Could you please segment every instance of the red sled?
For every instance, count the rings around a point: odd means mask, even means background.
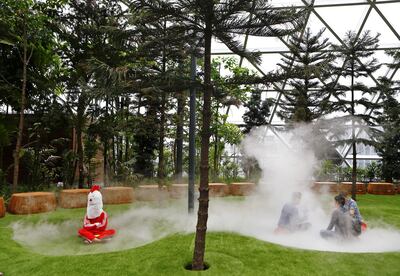
[[[367,230],[367,224],[364,222],[362,222],[361,225],[361,231],[364,232]]]

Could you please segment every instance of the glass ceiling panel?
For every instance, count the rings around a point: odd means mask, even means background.
[[[349,4],[350,2],[357,3],[366,3],[369,1],[365,0],[357,0],[353,1],[345,0],[315,0],[315,5],[330,4]]]
[[[400,20],[399,16],[400,10],[400,0],[399,3],[381,4],[376,6],[378,7],[378,8],[397,32],[398,33],[400,33]]]
[[[373,34],[380,33],[379,44],[380,46],[387,47],[400,46],[400,42],[394,34],[380,16],[375,10],[372,10],[370,15],[366,23],[364,30],[371,30]]]
[[[279,54],[265,54],[263,55],[262,56],[262,62],[260,66],[261,69],[266,73],[273,71],[275,71],[279,68],[277,65],[277,63],[281,62],[281,60],[282,56]]]
[[[288,49],[285,45],[279,38],[271,37],[265,37],[249,36],[248,39],[247,49],[252,51],[256,50],[261,51],[271,51],[288,50]]]
[[[364,30],[371,30],[372,34],[381,33],[380,48],[395,47],[400,47],[400,41],[390,29],[385,22],[367,0],[314,0],[315,13],[311,12],[307,25],[314,34],[323,28],[326,28],[322,38],[328,38],[331,43],[340,44],[336,37],[329,29],[330,28],[342,39],[347,31],[352,30],[358,32],[369,10],[371,11],[369,16],[365,22]],[[249,36],[248,40],[247,49],[252,51],[257,50],[263,52],[261,65],[258,66],[262,72],[267,73],[278,69],[277,63],[281,61],[280,51],[289,51],[284,42],[276,38],[265,38]],[[400,22],[399,18],[400,8],[400,0],[395,3],[379,3],[385,0],[376,0],[377,6],[393,27],[400,33]],[[273,7],[304,6],[313,2],[312,0],[271,0],[270,3]],[[237,123],[242,123],[242,116],[245,111],[244,107],[230,109],[230,117],[229,121]],[[383,65],[379,70],[373,73],[373,77],[377,79],[382,76],[392,76],[393,70],[389,70],[387,66]],[[380,63],[386,63],[391,62],[391,58],[387,56],[383,50],[377,50],[374,55]],[[223,44],[213,41],[213,53],[220,52],[230,52]],[[357,79],[369,86],[375,86],[375,81],[370,77]],[[259,71],[245,59],[241,65],[257,72]],[[270,91],[262,94],[269,98],[277,98],[279,93]],[[272,122],[274,124],[283,124],[275,112]],[[345,84],[349,84],[349,79],[340,78],[338,83]],[[394,75],[394,80],[400,80],[400,69]],[[366,111],[361,107],[357,107],[357,113]],[[361,93],[356,91],[356,98],[361,97]],[[344,115],[343,114],[332,114],[328,117]],[[273,86],[269,86],[267,90],[274,90]],[[341,61],[337,60],[337,64],[340,66]],[[289,84],[284,89],[290,89]],[[280,88],[282,84],[277,84]],[[274,108],[272,105],[271,113]]]
[[[361,25],[364,18],[365,18],[368,8],[367,4],[364,6],[354,6],[338,7],[334,7],[316,8],[315,10],[339,37],[342,39],[347,31],[352,30],[357,32]]]
[[[395,74],[392,79],[395,81],[400,81],[400,70],[397,70]]]
[[[325,24],[321,22],[319,18],[314,14],[311,14],[308,22],[307,27],[309,27],[313,34],[315,34],[321,30],[321,29],[325,28],[325,30],[322,36],[322,39],[328,38],[330,43],[335,44],[340,44],[339,40],[333,35],[329,29],[327,29]]]
[[[301,0],[271,0],[270,3],[273,7],[279,7],[296,6],[304,6],[304,2]],[[307,2],[311,1],[309,0],[305,1]]]
[[[392,58],[387,55],[386,55],[384,51],[376,51],[374,56],[378,61],[380,63],[390,63],[392,62]],[[373,73],[373,75],[376,79],[377,78],[384,76],[388,76],[389,78],[389,73],[388,75],[389,70],[387,66],[383,64],[380,69],[379,69]]]

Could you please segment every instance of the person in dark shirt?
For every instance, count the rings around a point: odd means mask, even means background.
[[[279,220],[277,230],[276,228],[275,233],[294,232],[300,230],[305,230],[310,227],[310,223],[305,222],[305,218],[300,216],[299,211],[298,205],[300,204],[302,196],[300,192],[296,192],[292,194],[292,199],[291,203],[287,203],[283,206]]]
[[[321,230],[320,234],[323,238],[330,239],[328,238],[345,239],[349,239],[352,235],[351,228],[352,230],[352,223],[351,218],[348,212],[344,207],[345,203],[345,197],[339,195],[334,197],[336,209],[332,212],[331,220],[326,230]]]

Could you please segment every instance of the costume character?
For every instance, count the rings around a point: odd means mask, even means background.
[[[78,234],[83,238],[85,242],[89,244],[93,242],[98,242],[110,238],[115,235],[115,229],[106,229],[108,222],[108,217],[107,213],[103,209],[103,205],[102,196],[100,192],[100,186],[94,185],[91,189],[88,195],[87,210],[84,220],[83,228],[79,229]]]

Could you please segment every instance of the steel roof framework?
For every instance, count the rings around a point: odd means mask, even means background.
[[[295,35],[303,36],[306,27],[310,27],[309,23],[311,14],[320,21],[326,29],[341,45],[345,46],[342,38],[317,10],[319,8],[332,8],[356,6],[362,6],[368,9],[363,17],[361,24],[358,29],[354,30],[358,38],[365,29],[366,24],[371,15],[372,10],[376,12],[397,40],[392,42],[399,44],[395,46],[378,47],[375,51],[394,50],[400,50],[400,30],[397,31],[381,10],[382,5],[389,4],[399,4],[400,0],[393,0],[389,1],[369,0],[362,1],[358,0],[349,1],[341,1],[341,3],[324,3],[320,0],[300,0],[301,4],[293,5],[289,7],[306,10],[306,23],[304,29]],[[276,116],[278,105],[283,94],[289,88],[286,88],[288,79],[286,79],[281,83],[272,83],[272,89],[266,89],[265,92],[273,92],[277,93],[276,102],[272,108],[272,111],[268,120],[271,130],[280,125],[273,122]],[[279,39],[287,49],[274,50],[268,51],[269,50],[258,51],[264,55],[286,53],[290,53],[290,47],[288,47],[287,38],[280,37]],[[348,156],[352,145],[348,145],[341,150],[336,149],[342,160],[347,166],[350,166],[346,159],[352,158]],[[399,68],[392,69],[388,69],[383,76],[393,80]],[[259,66],[247,60],[261,75],[265,76],[267,73]],[[379,160],[378,156],[371,156],[366,158],[361,156],[358,160]],[[243,44],[245,49],[249,47],[248,42],[249,36],[247,32],[244,38]],[[213,52],[213,55],[232,55],[232,52]],[[373,74],[369,74],[369,78],[376,84],[380,83]],[[271,9],[287,9],[289,6],[271,6]],[[380,99],[379,93],[371,100],[377,103]],[[356,137],[362,136],[362,130],[356,131]],[[375,110],[365,110],[364,114],[371,114]],[[243,58],[240,58],[239,66],[243,66]],[[335,83],[339,82],[340,76],[336,76]],[[363,64],[361,60],[358,60],[359,65]],[[273,131],[277,137],[279,134],[275,131]],[[249,20],[253,20],[251,14]],[[399,6],[400,13],[400,5]]]

